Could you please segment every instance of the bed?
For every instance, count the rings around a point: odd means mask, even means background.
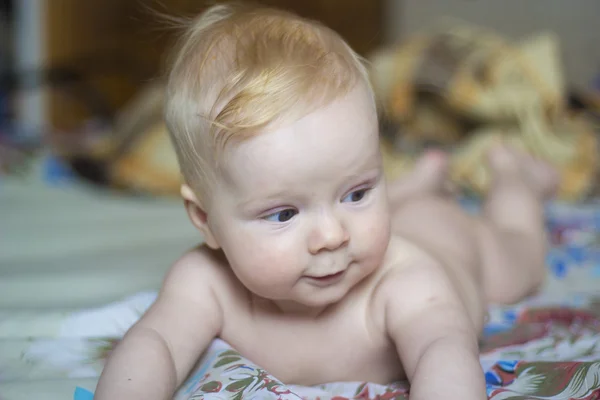
[[[91,399],[103,362],[119,338],[153,301],[165,270],[176,257],[200,240],[187,220],[180,201],[124,196],[100,190],[75,182],[64,185],[50,185],[35,177],[27,179],[0,181],[0,400],[32,399]],[[513,307],[490,307],[490,318],[481,347],[481,363],[486,375],[489,397],[496,400],[513,398],[596,399],[600,394],[600,206],[593,204],[573,206],[554,204],[548,207],[548,228],[552,249],[548,257],[549,280],[539,294]],[[336,383],[312,388],[287,386],[239,354],[225,343],[217,340],[206,353],[178,395],[177,399],[242,398],[281,399],[403,399],[408,387],[402,382],[386,386],[362,382]]]
[[[93,389],[94,378],[60,373],[61,367],[52,368],[49,376],[41,367],[32,365],[24,347],[26,343],[53,337],[58,334],[58,321],[72,311],[99,307],[138,292],[158,289],[166,268],[183,252],[198,243],[200,238],[189,222],[180,201],[118,195],[69,180],[49,184],[44,176],[44,165],[38,165],[28,178],[0,180],[0,399],[72,399],[76,381]],[[25,362],[16,364],[16,358]]]

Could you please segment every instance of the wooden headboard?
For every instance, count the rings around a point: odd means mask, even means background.
[[[111,105],[117,109],[129,99],[139,86],[160,73],[165,51],[174,39],[172,33],[163,26],[153,10],[173,15],[192,15],[202,10],[207,2],[198,0],[54,0],[46,2],[46,58],[49,66],[70,65],[88,73],[95,87],[108,97]],[[366,54],[379,45],[382,39],[383,0],[257,0],[263,4],[290,9],[304,16],[320,20],[340,33],[359,53]],[[49,118],[53,125],[62,130],[74,129],[89,113],[81,106],[55,91],[51,91],[48,104]]]

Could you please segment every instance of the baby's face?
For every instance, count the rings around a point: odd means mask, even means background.
[[[379,144],[376,114],[365,88],[357,87],[348,95],[292,124],[259,135],[228,150],[220,182],[214,190],[207,214],[209,227],[227,257],[236,276],[250,290],[263,298],[311,307],[321,307],[339,301],[357,283],[381,265],[389,241],[390,221]]]

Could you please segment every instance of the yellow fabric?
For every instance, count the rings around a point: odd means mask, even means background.
[[[383,149],[388,176],[394,177],[407,170],[416,157],[414,150],[421,144],[434,142],[452,149],[451,176],[459,186],[478,193],[484,193],[489,186],[489,174],[486,166],[485,155],[490,146],[499,140],[508,141],[515,146],[552,163],[560,171],[561,180],[558,196],[565,200],[577,200],[585,196],[593,186],[597,164],[597,139],[590,124],[580,116],[577,120],[569,115],[564,102],[564,86],[557,39],[551,34],[539,34],[518,43],[511,43],[492,32],[465,24],[459,24],[415,37],[398,46],[381,50],[372,59],[372,78],[382,113],[399,131],[393,135],[394,144],[384,144]],[[438,76],[423,76],[423,70],[438,71]]]

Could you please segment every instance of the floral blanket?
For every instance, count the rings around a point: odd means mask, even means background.
[[[481,364],[486,376],[488,395],[491,399],[600,399],[600,206],[590,205],[573,208],[554,205],[548,211],[548,230],[552,248],[548,258],[550,277],[542,293],[515,306],[490,308],[490,316],[481,345]],[[139,293],[122,301],[99,308],[75,311],[32,312],[0,311],[0,400],[41,398],[90,400],[104,361],[123,334],[155,299],[155,293]],[[365,382],[333,383],[316,387],[302,387],[285,385],[221,341],[216,340],[176,396],[176,400],[193,399],[323,399],[340,400],[351,399],[407,399],[408,386],[404,381],[385,386]],[[25,387],[32,391],[27,394],[22,391]]]

